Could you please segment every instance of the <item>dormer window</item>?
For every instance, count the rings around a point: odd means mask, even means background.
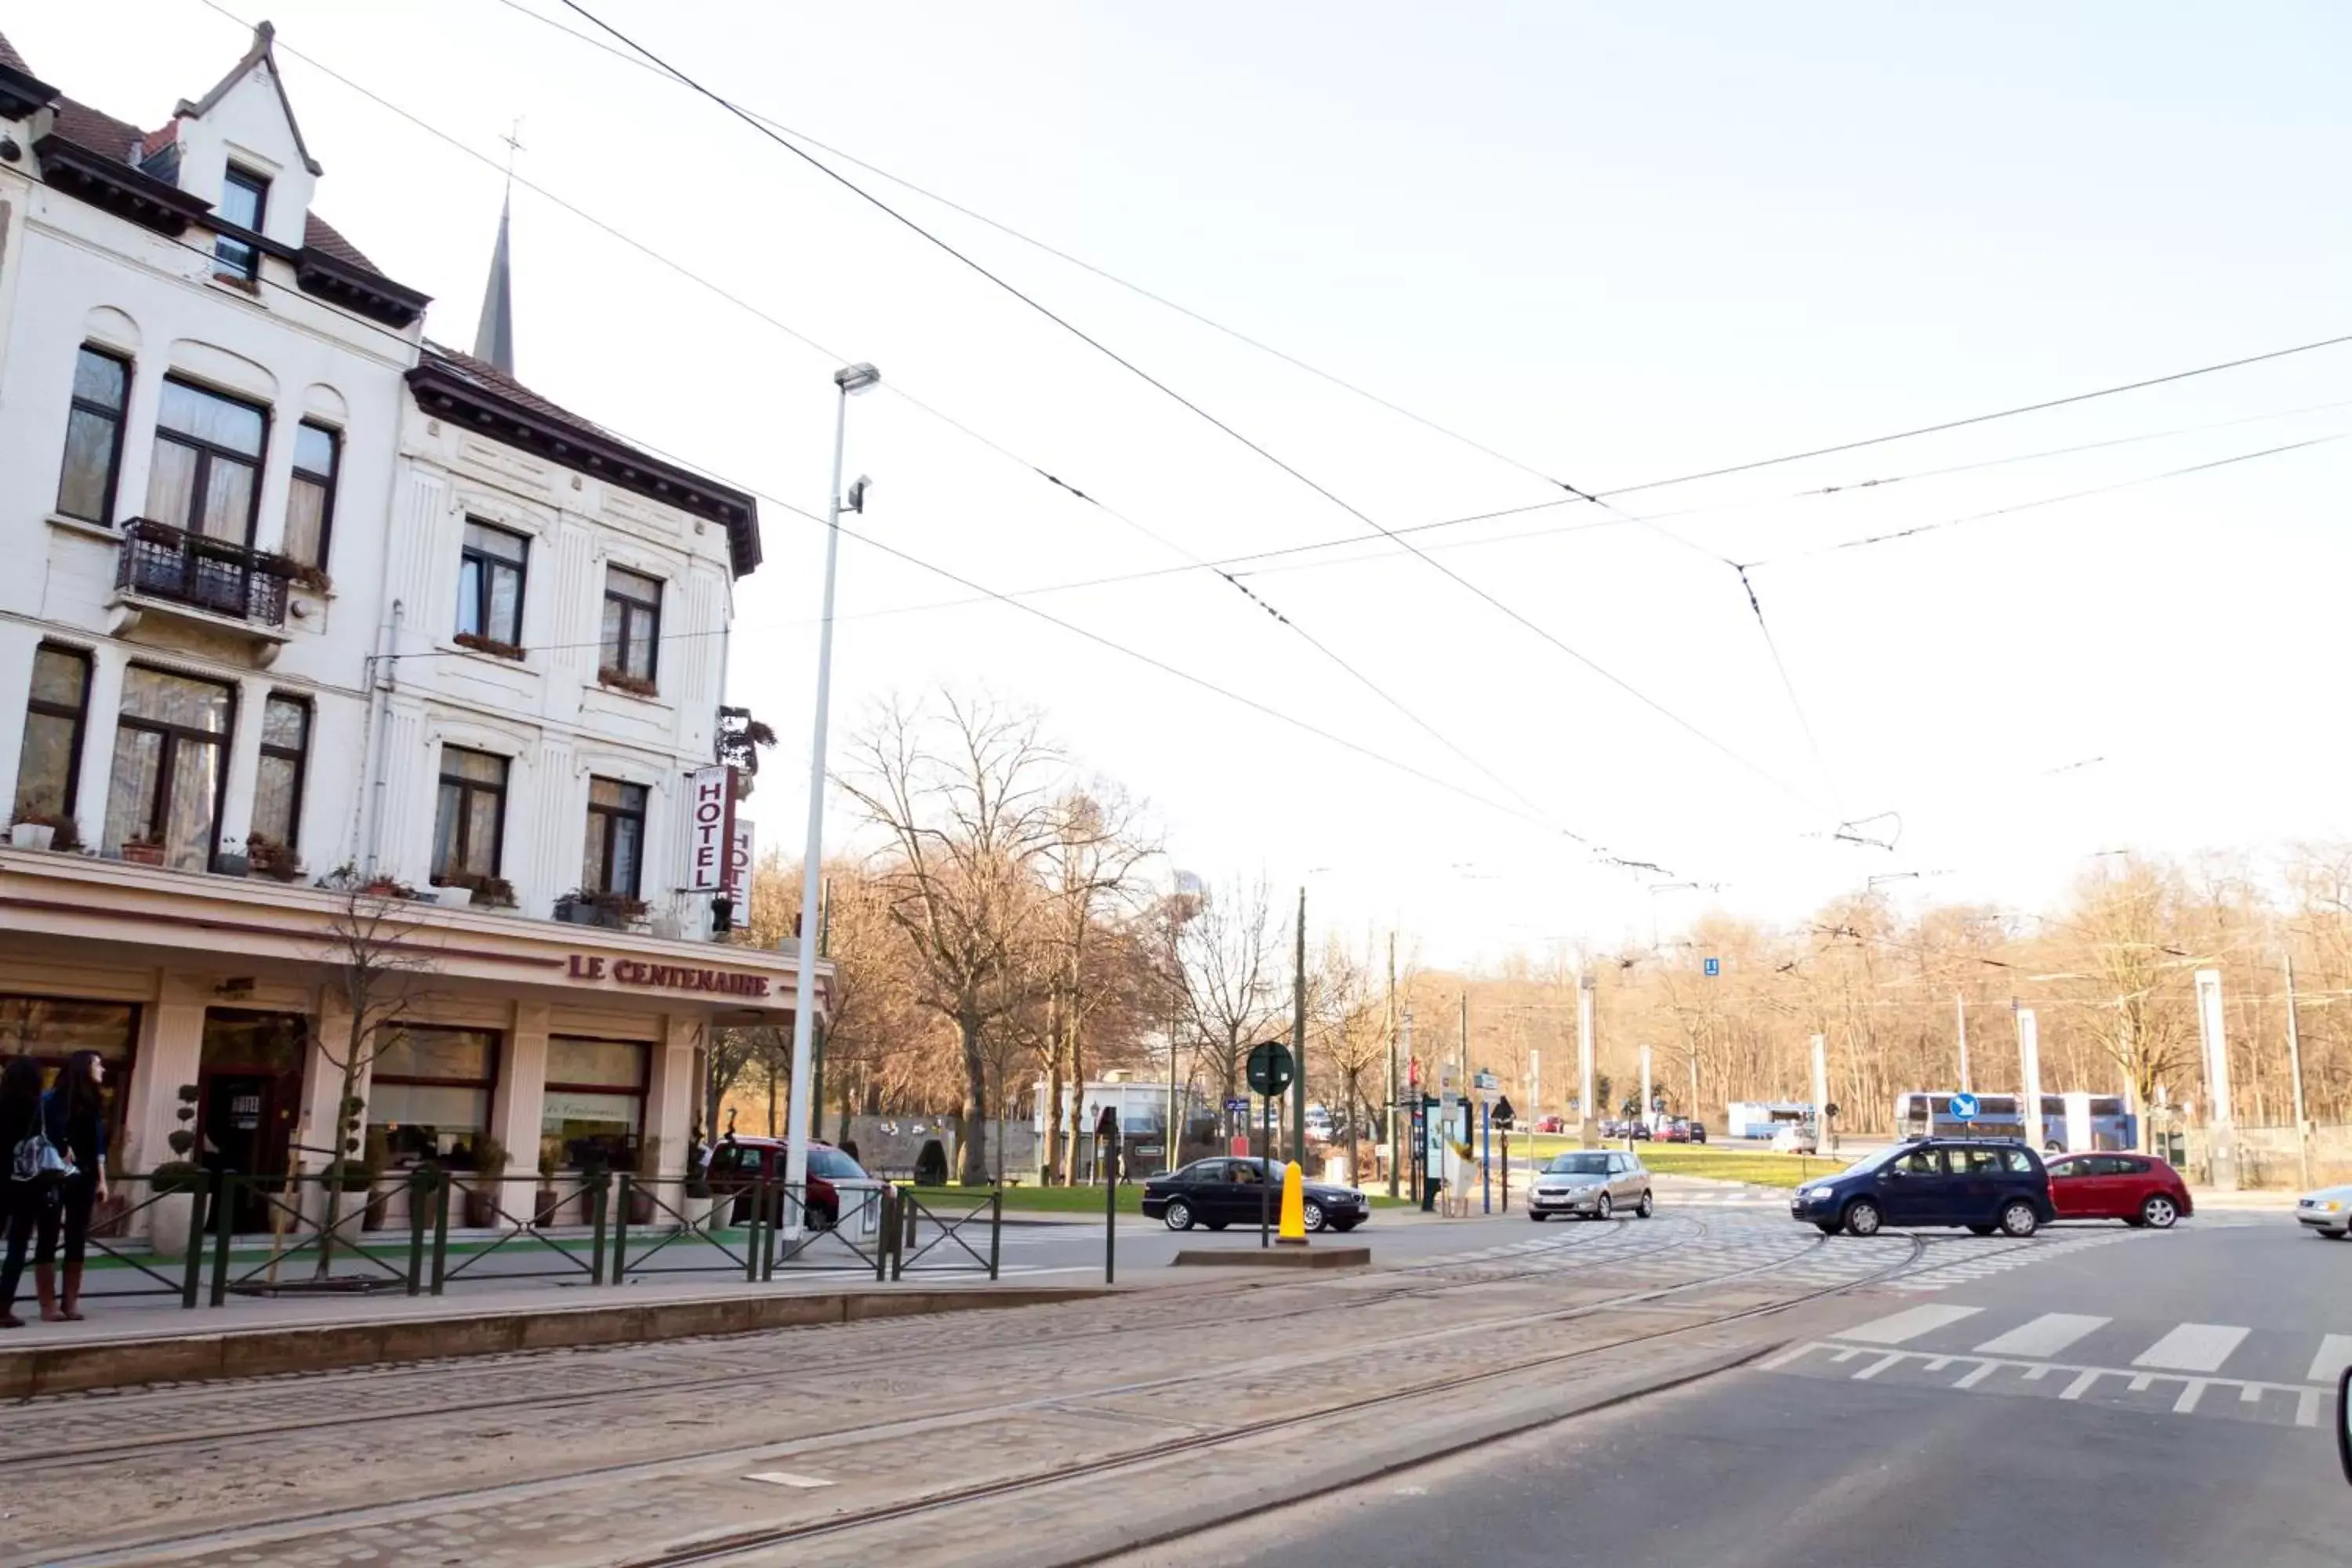
[[[265,222],[269,182],[265,177],[231,166],[226,174],[222,198],[215,208],[218,217],[226,224],[257,237]],[[256,279],[260,254],[253,243],[227,233],[216,234],[215,254],[216,275],[245,281]]]

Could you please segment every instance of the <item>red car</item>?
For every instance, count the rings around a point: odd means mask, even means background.
[[[2167,1228],[2193,1211],[2190,1196],[2180,1174],[2163,1159],[2134,1153],[2103,1152],[2054,1156],[2047,1162],[2051,1201],[2061,1220],[2103,1218],[2121,1219],[2130,1226]]]

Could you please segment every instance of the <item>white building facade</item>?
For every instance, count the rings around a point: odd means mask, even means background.
[[[227,77],[151,131],[62,96],[0,38],[0,1055],[96,1049],[113,1065],[114,1163],[133,1173],[162,1163],[184,1092],[193,1093],[208,1159],[260,1176],[321,1165],[341,1095],[343,931],[357,910],[387,910],[419,984],[361,1075],[371,1164],[508,1163],[518,1193],[537,1168],[603,1163],[674,1175],[694,1128],[698,1053],[714,1026],[788,1021],[793,958],[714,941],[713,899],[687,872],[694,776],[740,743],[744,715],[721,716],[733,581],[760,561],[752,500],[630,447],[487,363],[424,342],[425,296],[390,279],[311,210],[323,181],[279,82],[266,26]]]

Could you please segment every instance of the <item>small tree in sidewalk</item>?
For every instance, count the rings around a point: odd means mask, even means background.
[[[346,1186],[359,1163],[366,1108],[358,1089],[362,1078],[397,1036],[396,1020],[426,1002],[425,982],[434,968],[429,952],[417,941],[423,925],[405,915],[406,901],[372,891],[354,877],[341,873],[335,880],[343,900],[331,920],[322,956],[331,976],[324,989],[341,1003],[345,1015],[340,1041],[322,1029],[317,1043],[321,1057],[340,1076],[330,1161],[324,1174],[324,1216],[314,1279],[324,1281],[330,1275]]]

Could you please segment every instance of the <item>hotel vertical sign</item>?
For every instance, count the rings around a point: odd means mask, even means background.
[[[736,837],[734,769],[724,764],[700,768],[689,775],[689,806],[688,888],[695,892],[722,893],[731,886]]]

